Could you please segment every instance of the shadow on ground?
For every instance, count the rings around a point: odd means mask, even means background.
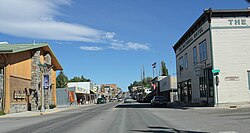
[[[187,107],[177,106],[172,106],[174,105],[168,106],[157,106],[153,107],[149,104],[151,103],[128,103],[124,104],[120,104],[115,107],[116,108],[162,108],[175,109],[179,109],[184,110],[189,109]]]
[[[136,132],[142,132],[157,133],[208,133],[210,132],[195,131],[180,130],[173,128],[166,127],[154,126],[148,126],[149,129],[141,130],[142,129],[136,130],[131,130],[129,131]]]

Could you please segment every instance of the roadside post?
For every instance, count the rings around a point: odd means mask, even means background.
[[[216,106],[218,107],[219,106],[218,103],[219,103],[218,100],[218,91],[219,79],[218,74],[219,76],[220,70],[218,69],[213,69],[212,72],[215,77],[216,93]]]

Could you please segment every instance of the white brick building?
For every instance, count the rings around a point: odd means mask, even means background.
[[[211,105],[217,104],[217,98],[219,105],[227,104],[228,105],[232,104],[235,105],[250,103],[250,17],[249,19],[250,9],[234,10],[208,10],[204,10],[204,12],[187,31],[178,41],[173,47],[176,53],[177,77],[179,97],[180,100],[186,102],[200,102],[202,101],[207,102]],[[220,70],[219,76],[220,82],[217,91],[214,81],[214,76],[211,69],[216,69]]]

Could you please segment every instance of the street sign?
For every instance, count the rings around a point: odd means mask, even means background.
[[[213,68],[212,73],[219,73],[221,71],[218,69],[214,69]]]

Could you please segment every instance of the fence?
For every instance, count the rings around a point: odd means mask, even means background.
[[[75,91],[75,87],[71,87],[69,88],[57,88],[56,91],[57,103],[57,107],[68,107],[72,106],[75,107],[77,103]],[[75,92],[71,94],[73,94],[73,96],[74,102],[71,103],[70,101],[69,92]]]

